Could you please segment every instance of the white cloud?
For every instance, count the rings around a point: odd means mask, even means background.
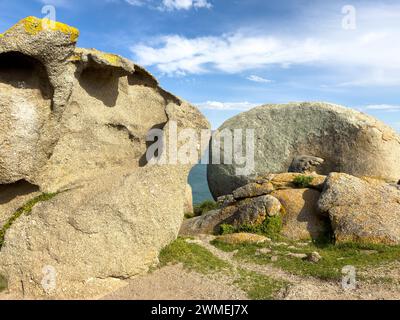
[[[341,29],[340,19],[321,17],[321,21],[315,21],[315,26],[322,26],[306,31],[300,29],[294,34],[285,34],[275,31],[263,31],[259,26],[216,36],[202,36],[190,38],[179,35],[169,35],[158,37],[131,47],[135,60],[146,66],[153,66],[161,72],[169,75],[196,74],[210,72],[237,73],[262,69],[272,66],[283,68],[289,68],[294,65],[320,67],[327,71],[336,86],[400,85],[400,23],[399,14],[393,14],[400,11],[400,6],[385,6],[375,11],[368,9],[358,8],[358,29],[350,31]],[[332,25],[326,21],[336,21],[337,25]],[[337,74],[343,75],[341,79]]]
[[[267,79],[266,79],[262,77],[255,75],[251,75],[246,78],[246,79],[250,81],[261,83],[270,83],[274,81]]]
[[[233,73],[249,70],[266,66],[272,64],[279,64],[286,65],[296,63],[305,63],[315,61],[319,57],[321,48],[312,39],[305,39],[305,41],[290,40],[286,42],[278,38],[266,36],[251,36],[240,33],[236,33],[231,35],[223,35],[220,37],[200,37],[191,39],[183,37],[177,35],[165,36],[158,39],[158,47],[151,46],[144,44],[135,45],[131,49],[135,55],[138,62],[146,66],[155,65],[162,73],[171,74],[203,73],[213,69],[219,71]]]
[[[212,7],[211,3],[210,3],[206,0],[163,0],[162,3],[162,8],[164,8],[167,10],[188,10],[192,8],[208,8],[208,9]]]
[[[368,105],[363,108],[366,110],[372,110],[390,112],[395,112],[400,111],[400,105],[399,105],[380,104],[376,105]]]
[[[201,109],[210,110],[235,110],[244,111],[249,110],[257,106],[261,105],[261,102],[260,104],[256,104],[248,102],[226,102],[210,101],[206,101],[208,102],[199,103],[195,104]]]
[[[212,4],[206,0],[125,0],[125,2],[133,6],[147,6],[153,9],[158,9],[162,11],[185,10],[206,8],[209,9],[212,7]]]
[[[146,0],[126,0],[124,1],[133,6],[142,6],[146,4],[147,3],[149,2]]]

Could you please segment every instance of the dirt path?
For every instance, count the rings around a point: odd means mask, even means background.
[[[268,264],[263,265],[247,263],[234,259],[234,252],[225,252],[211,245],[212,236],[204,236],[188,242],[196,243],[209,250],[212,254],[230,264],[235,269],[244,269],[266,275],[272,278],[285,280],[290,283],[289,289],[281,293],[279,299],[294,300],[340,300],[344,299],[348,300],[357,299],[369,300],[384,299],[400,299],[400,261],[362,273],[367,276],[387,277],[392,280],[387,283],[361,282],[356,289],[351,291],[343,290],[340,283],[324,281],[311,277],[301,277],[287,272]],[[185,269],[181,264],[167,266],[145,275],[126,281],[127,285],[116,291],[101,298],[109,300],[174,300],[244,300],[248,298],[246,293],[233,284],[235,280],[234,272],[231,276],[218,274],[212,275],[205,275]],[[9,296],[0,294],[0,299],[9,299]]]
[[[236,280],[232,277],[218,275],[212,276],[204,275],[191,271],[185,270],[182,265],[172,265],[157,270],[152,273],[129,281],[127,286],[103,298],[104,299],[160,299],[164,300],[177,299],[199,299],[212,300],[217,299],[228,300],[247,299],[246,293],[231,284]],[[320,300],[365,299],[400,299],[400,288],[383,284],[363,283],[354,291],[345,291],[338,282],[329,282],[310,277],[302,277],[291,274],[270,265],[262,265],[239,262],[233,258],[234,253],[222,251],[210,244],[213,236],[203,236],[193,240],[187,241],[200,245],[208,250],[217,257],[229,263],[236,269],[240,268],[266,275],[276,279],[286,280],[291,284],[288,290],[282,293],[281,299]],[[387,268],[382,267],[383,272],[388,273]]]
[[[184,269],[182,265],[178,264],[164,267],[144,276],[128,281],[128,285],[111,294],[104,297],[101,299],[113,300],[117,299],[122,300],[170,300],[174,299],[181,300],[244,300],[248,297],[245,292],[230,284],[230,279],[225,279],[218,275],[218,277],[210,277],[194,272],[190,272]]]
[[[305,300],[309,299],[314,300],[343,300],[364,299],[368,300],[375,299],[400,299],[400,286],[390,286],[382,284],[364,283],[358,285],[357,289],[353,290],[344,290],[339,282],[329,282],[310,277],[302,277],[291,274],[270,265],[251,264],[237,261],[233,258],[234,253],[226,252],[222,251],[210,244],[210,241],[215,238],[211,236],[204,236],[192,241],[207,249],[216,256],[237,268],[242,268],[272,277],[276,279],[282,279],[290,282],[291,286],[282,298],[289,300]],[[382,267],[381,269],[386,270],[386,275],[388,272],[388,267]],[[393,269],[398,271],[396,268]]]

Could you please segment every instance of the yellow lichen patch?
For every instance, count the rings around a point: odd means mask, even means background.
[[[103,59],[109,62],[111,65],[118,66],[120,65],[120,57],[114,54],[104,53],[100,53],[99,57],[100,56]]]
[[[59,22],[54,21],[47,19],[40,19],[32,16],[22,19],[24,20],[19,21],[16,25],[9,29],[6,33],[9,32],[19,25],[23,25],[25,33],[32,35],[35,35],[45,30],[59,31],[65,34],[70,35],[70,39],[72,42],[76,42],[79,36],[79,30],[75,28]]]
[[[68,60],[73,61],[81,61],[83,56],[89,56],[89,55],[98,60],[102,61],[106,64],[116,67],[120,67],[122,66],[122,62],[121,57],[115,54],[107,53],[94,49],[87,49],[77,48],[75,51],[75,55],[74,55]]]

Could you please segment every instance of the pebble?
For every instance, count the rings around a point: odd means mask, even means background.
[[[258,249],[256,252],[256,255],[265,254],[271,253],[272,251],[271,249],[267,248],[260,248],[262,249]]]
[[[315,263],[319,262],[322,258],[320,254],[317,252],[312,252],[307,255],[307,261],[309,261]]]
[[[293,253],[289,252],[287,255],[291,257],[302,259],[303,259],[307,258],[307,254],[299,253]]]

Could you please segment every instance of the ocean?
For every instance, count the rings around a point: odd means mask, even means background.
[[[198,204],[203,202],[207,200],[213,200],[212,196],[209,189],[207,179],[207,165],[203,164],[198,164],[193,167],[189,175],[188,181],[192,188],[193,194],[193,203]]]

